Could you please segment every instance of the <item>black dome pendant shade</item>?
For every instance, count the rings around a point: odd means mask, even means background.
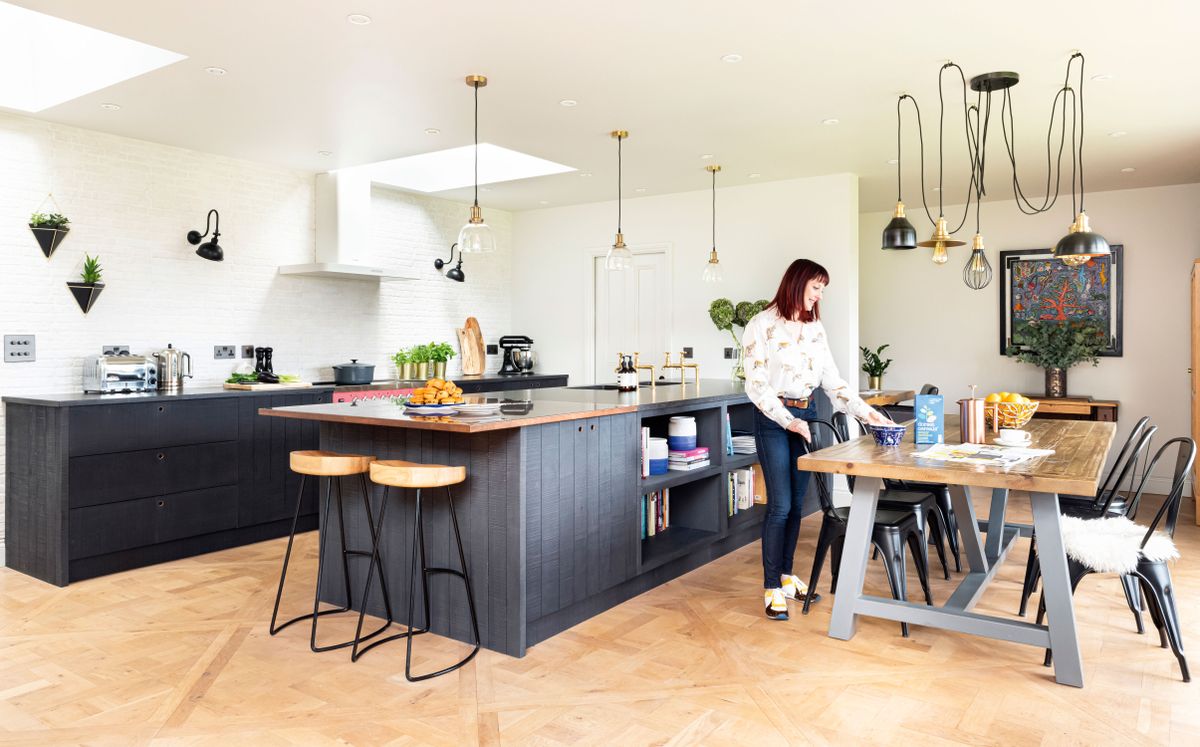
[[[1091,231],[1088,217],[1085,213],[1081,212],[1071,227],[1069,233],[1059,240],[1054,251],[1054,256],[1070,266],[1078,266],[1084,264],[1091,258],[1111,255],[1111,247],[1105,238],[1101,235]]]
[[[903,203],[898,201],[893,217],[884,230],[882,236],[882,250],[908,250],[915,249],[917,245],[917,234],[915,228],[905,216]]]
[[[215,209],[210,210],[206,219],[206,229],[203,235],[194,230],[188,232],[187,241],[193,245],[200,245],[195,254],[209,261],[223,261],[223,250],[218,243],[219,233],[219,212]],[[202,239],[209,234],[210,222],[214,215],[216,219],[211,241],[201,244]]]

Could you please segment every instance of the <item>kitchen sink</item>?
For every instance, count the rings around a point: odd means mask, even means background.
[[[619,386],[615,384],[595,384],[593,385],[573,386],[565,388],[580,390],[598,390],[615,391],[619,389]],[[658,382],[656,386],[673,386],[680,385],[680,382]],[[650,382],[641,382],[638,387],[647,388],[652,386]]]

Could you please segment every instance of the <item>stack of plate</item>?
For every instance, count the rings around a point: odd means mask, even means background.
[[[456,413],[464,405],[451,405],[447,404],[439,405],[410,405],[405,406],[405,413],[423,415],[448,415]]]
[[[460,415],[465,416],[479,417],[493,415],[499,413],[500,407],[500,403],[475,403],[473,404],[461,404],[455,405],[455,408]]]

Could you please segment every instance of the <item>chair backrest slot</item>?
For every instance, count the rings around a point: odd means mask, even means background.
[[[1149,526],[1141,544],[1142,549],[1150,539],[1161,521],[1166,517],[1166,530],[1169,536],[1173,537],[1179,513],[1183,490],[1195,460],[1196,444],[1190,437],[1176,437],[1163,444],[1150,461],[1139,485],[1134,500],[1138,502],[1158,462],[1172,445],[1177,444],[1177,452],[1171,489]]]

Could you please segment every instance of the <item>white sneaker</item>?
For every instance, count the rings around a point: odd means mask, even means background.
[[[782,589],[782,593],[786,598],[796,600],[803,599],[808,591],[807,585],[795,575],[781,575]]]
[[[788,620],[788,610],[785,596],[781,588],[764,590],[764,597],[765,611],[768,618],[775,620]]]

